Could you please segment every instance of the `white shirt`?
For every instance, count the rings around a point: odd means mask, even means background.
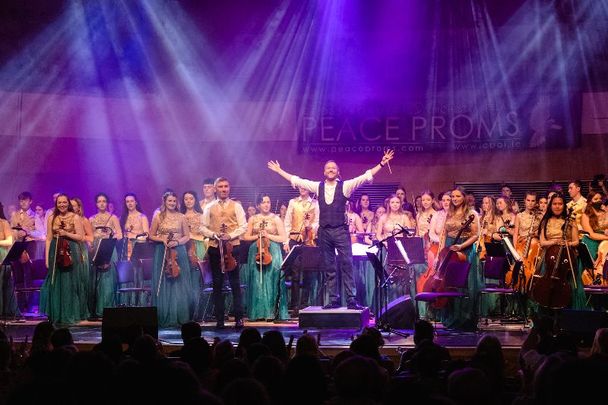
[[[291,199],[288,205],[285,218],[284,223],[285,228],[288,239],[285,243],[289,243],[289,237],[291,230],[291,222],[293,214],[293,202],[295,201],[302,202],[303,200],[301,196]],[[314,209],[314,218],[312,223],[310,224],[315,233],[319,226],[319,207],[318,203],[309,196],[306,200],[313,205],[310,207]]]
[[[243,208],[241,204],[235,201],[235,211],[237,223],[237,228],[232,232],[228,234],[231,240],[237,238],[246,232],[247,228],[247,222],[245,213]],[[220,199],[216,199],[206,205],[203,212],[202,222],[200,231],[204,234],[203,235],[209,238],[214,238],[214,235],[218,232],[215,232],[209,229],[210,223],[210,211],[213,206],[219,203]]]
[[[373,182],[373,176],[370,169],[363,174],[350,180],[343,181],[343,193],[346,198],[349,198],[356,189],[365,184]],[[318,195],[319,191],[320,182],[303,179],[297,176],[293,175],[290,180],[293,188],[300,187]],[[337,182],[333,185],[328,185],[326,182],[324,187],[325,195],[325,203],[329,205],[333,202],[336,188],[337,186]]]

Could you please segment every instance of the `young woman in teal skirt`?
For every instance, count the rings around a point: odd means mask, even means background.
[[[606,245],[608,240],[608,203],[600,192],[592,192],[588,195],[587,204],[581,220],[582,227],[585,234],[582,239],[582,243],[586,246],[595,264],[595,269],[583,269],[583,280],[586,285],[600,285],[604,286],[608,285],[608,280],[604,279],[602,263],[598,263],[598,260],[605,260],[606,256],[606,249],[602,249],[602,256],[598,257],[600,244]],[[581,269],[584,264],[581,263]]]
[[[186,246],[191,267],[192,301],[193,312],[198,319],[200,302],[201,282],[201,270],[200,266],[206,255],[207,247],[205,243],[205,238],[201,231],[202,219],[202,210],[199,204],[196,192],[192,191],[186,191],[182,197],[182,204],[180,210],[184,214],[189,230],[189,235],[190,239]]]
[[[48,272],[40,291],[40,311],[45,314],[51,322],[61,325],[68,325],[77,323],[86,318],[85,305],[88,297],[82,286],[82,274],[88,270],[88,263],[83,262],[82,246],[85,236],[81,217],[74,213],[67,195],[61,194],[57,197],[53,212],[49,217],[47,225],[47,260]]]
[[[189,228],[184,215],[177,210],[177,197],[175,193],[168,191],[163,196],[163,202],[159,214],[154,217],[151,226],[149,239],[158,243],[155,249],[153,264],[152,293],[152,304],[157,307],[159,327],[176,327],[191,320],[193,312],[192,303],[193,288],[192,283],[192,271],[185,246],[189,239]]]
[[[91,276],[90,281],[91,313],[98,316],[102,316],[104,308],[109,307],[114,307],[116,303],[117,277],[116,266],[118,258],[115,248],[111,257],[111,261],[108,268],[99,268],[91,267]],[[107,211],[108,203],[108,197],[105,193],[100,193],[95,197],[95,201],[98,212],[89,218],[91,224],[93,229],[94,240],[92,246],[91,254],[93,258],[102,239],[113,237],[118,240],[122,240],[122,232],[118,218],[113,214]]]
[[[282,252],[281,246],[287,239],[283,222],[278,215],[271,213],[271,201],[269,195],[263,194],[257,198],[259,213],[249,218],[246,232],[242,238],[247,241],[252,241],[248,256],[248,271],[249,275],[247,315],[250,320],[274,320],[275,316],[279,319],[288,319],[286,290],[284,280],[280,278],[281,274]],[[267,244],[267,249],[272,258],[270,263],[260,265],[256,260],[259,239],[263,244]],[[275,311],[277,295],[279,299],[279,309],[276,315]]]
[[[0,317],[7,318],[19,315],[19,311],[14,291],[13,279],[11,276],[11,271],[10,266],[0,266]],[[6,257],[13,242],[10,223],[6,219],[3,208],[3,206],[0,202],[0,265]]]

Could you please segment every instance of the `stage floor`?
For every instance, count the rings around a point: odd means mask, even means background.
[[[515,349],[519,350],[528,333],[529,329],[523,328],[521,324],[512,324],[502,325],[498,323],[491,323],[475,332],[467,332],[443,329],[440,324],[436,325],[437,333],[436,342],[451,349],[473,349],[484,334],[491,334],[498,338],[505,349]],[[287,344],[292,337],[296,340],[304,333],[310,333],[317,336],[321,348],[342,350],[347,348],[360,331],[356,329],[337,329],[325,328],[321,329],[309,328],[305,330],[299,327],[297,318],[286,322],[277,323],[267,322],[246,322],[245,326],[258,328],[261,333],[270,330],[280,330],[283,334]],[[101,322],[94,322],[84,321],[69,328],[77,345],[91,346],[101,342]],[[2,328],[8,336],[12,336],[15,342],[23,342],[26,338],[30,341],[35,327],[41,320],[12,321],[6,321],[1,324]],[[387,332],[383,332],[385,342],[384,351],[400,351],[414,346],[412,330],[398,330],[399,334]],[[240,331],[233,329],[233,322],[226,322],[226,329],[220,330],[215,329],[215,323],[207,322],[201,324],[203,331],[203,336],[211,343],[215,338],[228,339],[234,343],[238,342]],[[171,346],[180,346],[182,342],[179,328],[159,329],[159,339],[163,344]]]

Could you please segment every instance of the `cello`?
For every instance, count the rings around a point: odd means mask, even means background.
[[[566,219],[562,228],[562,238],[560,244],[547,247],[544,254],[545,269],[544,274],[534,274],[532,278],[530,289],[530,295],[533,300],[542,306],[553,309],[560,309],[566,307],[570,303],[572,295],[572,290],[567,279],[568,272],[571,272],[574,284],[576,287],[576,280],[573,265],[573,259],[568,244],[568,236],[570,218],[573,210],[569,209]]]
[[[457,261],[461,262],[466,261],[466,255],[462,252],[456,252],[450,249],[450,247],[443,247],[439,252],[435,265],[432,272],[429,276],[423,288],[423,292],[438,292],[445,291],[445,287],[444,280],[448,264],[453,261]],[[459,240],[463,233],[471,224],[475,219],[475,215],[471,214],[463,224],[459,230],[454,240]],[[433,308],[439,309],[444,307],[447,303],[447,299],[438,299],[432,304]],[[446,238],[442,236],[442,242]]]
[[[529,284],[536,268],[539,255],[540,245],[538,241],[535,237],[534,227],[537,216],[535,210],[531,212],[532,219],[527,237],[526,235],[525,244],[523,250],[519,251],[521,255],[521,261],[510,267],[509,271],[505,275],[505,283],[515,290],[523,293],[527,293],[529,288]]]

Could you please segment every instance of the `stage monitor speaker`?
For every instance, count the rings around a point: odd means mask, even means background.
[[[559,326],[560,330],[571,334],[576,338],[579,345],[585,347],[590,347],[594,339],[595,334],[598,329],[608,327],[608,313],[601,311],[587,311],[563,309],[559,316]]]
[[[416,312],[412,301],[409,296],[405,296],[396,299],[389,303],[385,310],[383,307],[379,313],[379,319],[389,324],[391,328],[398,329],[405,329],[412,330],[416,321]]]
[[[102,339],[115,335],[119,336],[123,343],[132,343],[142,332],[158,339],[158,330],[157,307],[119,307],[117,308],[105,308],[103,313],[102,328]]]

